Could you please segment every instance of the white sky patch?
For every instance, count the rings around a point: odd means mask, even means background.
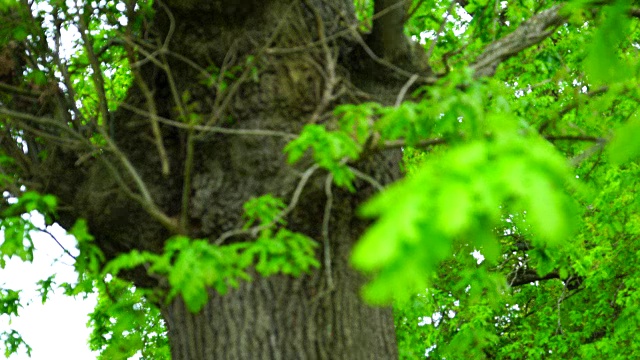
[[[478,250],[474,249],[475,250],[471,253],[470,253],[476,260],[478,265],[482,263],[485,259],[485,258]]]
[[[23,350],[9,359],[14,360],[91,359],[97,358],[97,353],[90,351],[87,343],[90,331],[87,327],[88,313],[92,312],[96,303],[96,296],[90,296],[86,299],[70,297],[63,294],[63,290],[54,285],[48,301],[43,306],[36,281],[47,279],[52,274],[56,274],[55,283],[59,284],[66,282],[74,283],[77,276],[72,265],[73,259],[64,253],[58,244],[46,234],[38,232],[31,233],[36,250],[33,263],[26,263],[14,258],[8,261],[6,267],[0,270],[0,287],[15,290],[21,290],[20,295],[24,307],[19,309],[19,316],[9,320],[7,315],[0,315],[0,329],[4,330],[15,329],[32,348],[30,359]],[[75,249],[75,238],[66,234],[58,225],[47,228],[66,249]],[[38,214],[32,214],[32,222],[39,227],[44,227],[44,218]],[[0,242],[5,238],[0,232]]]
[[[460,6],[456,6],[455,11],[458,18],[455,17],[447,12],[442,17],[446,16],[446,21],[455,25],[453,29],[454,35],[459,36],[466,32],[468,24],[473,18]],[[412,36],[412,41],[417,41],[424,46],[428,41],[433,41],[436,37],[436,33],[437,29],[433,29],[431,30],[423,31],[417,36]]]
[[[436,349],[437,345],[433,345],[431,346],[425,350],[425,357],[429,357],[429,353]]]

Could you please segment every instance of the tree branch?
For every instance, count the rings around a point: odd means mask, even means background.
[[[382,143],[381,148],[387,149],[400,148],[407,146],[418,148],[426,148],[432,146],[446,144],[447,140],[443,138],[433,138],[421,140],[414,144],[408,144],[405,139],[391,140],[387,140]],[[548,135],[543,137],[549,141],[570,141],[593,142],[599,144],[603,144],[607,142],[606,139],[598,137],[581,135]]]
[[[537,271],[533,269],[518,269],[513,272],[507,276],[507,281],[511,287],[515,287],[524,285],[532,283],[532,282],[549,280],[554,279],[559,279],[559,273],[555,271],[543,276],[538,275]]]
[[[515,31],[488,45],[482,53],[471,67],[475,70],[475,77],[488,77],[493,76],[499,64],[523,50],[542,41],[553,33],[557,27],[566,21],[567,17],[560,14],[562,6],[557,5],[549,9],[541,12],[535,15],[520,25]]]

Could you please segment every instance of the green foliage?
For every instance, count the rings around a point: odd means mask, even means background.
[[[462,123],[446,131],[451,122],[433,126],[429,137],[445,136],[448,145],[426,151],[404,148],[404,157],[408,178],[366,204],[362,212],[380,218],[358,245],[369,249],[356,248],[353,260],[374,272],[376,281],[364,292],[375,301],[390,300],[393,290],[403,293],[405,288],[395,283],[399,277],[417,285],[418,294],[396,302],[395,316],[401,358],[452,358],[540,359],[591,358],[637,358],[637,295],[634,275],[638,270],[638,207],[637,54],[633,42],[637,37],[637,24],[627,16],[630,2],[616,1],[603,8],[594,19],[589,2],[572,1],[565,9],[571,17],[571,26],[559,28],[555,36],[507,61],[499,68],[495,78],[508,86],[502,89],[494,82],[480,86],[471,79],[460,93],[499,94],[502,110],[496,111],[497,101],[474,97],[466,101],[478,110],[462,115]],[[470,1],[466,10],[474,15],[460,41],[480,30],[485,40],[469,44],[468,51],[475,51],[497,34],[493,33],[494,4]],[[515,25],[530,15],[535,2],[508,3],[502,15]],[[436,107],[459,96],[442,85],[428,89],[429,106]],[[536,128],[551,139],[554,135],[603,137],[589,141],[553,140],[553,148],[536,134]],[[507,286],[527,270],[535,281],[514,286]],[[418,260],[403,262],[393,260],[418,256],[420,249],[426,253]],[[482,264],[469,254],[478,251],[483,255]],[[409,272],[421,272],[424,276],[415,281]],[[442,49],[450,45],[445,31]],[[479,207],[485,197],[492,206]],[[399,226],[394,230],[388,225],[395,220]],[[561,156],[571,159],[572,170]],[[487,221],[483,226],[473,229],[481,221]],[[498,119],[503,125],[490,125]],[[398,214],[410,214],[411,220]]]
[[[100,279],[96,277],[101,273],[102,266],[105,259],[100,249],[93,243],[94,239],[89,233],[87,224],[84,219],[78,219],[71,229],[69,230],[69,234],[74,236],[77,241],[77,249],[82,256],[76,257],[74,266],[78,276],[75,284],[66,283],[60,284],[67,295],[77,295],[83,293],[93,293],[95,281]]]
[[[0,268],[4,268],[6,265],[6,259],[9,259],[15,256],[24,261],[32,261],[33,257],[33,242],[30,235],[30,231],[34,230],[33,224],[29,221],[19,216],[13,216],[9,217],[4,217],[0,219],[0,230],[2,230],[3,236],[2,244],[0,242]]]
[[[40,279],[37,283],[38,287],[37,290],[41,297],[41,300],[42,304],[45,304],[48,298],[50,292],[53,291],[53,285],[55,284],[54,280],[56,275],[54,274],[45,279],[41,280]]]
[[[0,289],[0,315],[6,314],[10,316],[18,316],[18,309],[22,307],[20,300],[20,291],[17,291],[9,289]]]
[[[265,225],[277,222],[284,224],[284,219],[277,219],[278,215],[287,207],[281,199],[274,197],[270,194],[268,194],[260,197],[251,199],[244,204],[244,208],[245,212],[244,215],[247,220],[244,226],[245,230],[253,225],[257,220],[261,225]]]
[[[27,354],[29,357],[31,354],[32,348],[27,344],[24,341],[21,336],[17,331],[13,330],[5,331],[0,333],[0,340],[3,344],[5,349],[4,355],[7,359],[11,355],[17,353],[21,347],[24,347]]]
[[[148,272],[153,275],[167,276],[170,287],[166,301],[180,295],[191,312],[199,312],[208,300],[208,289],[212,288],[220,294],[226,294],[230,288],[237,288],[241,281],[250,281],[249,268],[255,266],[255,270],[262,276],[281,274],[299,276],[321,265],[315,258],[316,243],[308,237],[282,228],[274,232],[275,223],[286,225],[285,221],[277,218],[284,208],[282,200],[269,195],[249,200],[245,205],[246,229],[257,220],[260,224],[260,235],[256,241],[248,242],[238,242],[227,245],[215,245],[206,240],[192,240],[184,236],[175,236],[166,241],[164,254],[159,254],[135,251],[120,255],[106,264],[102,274],[117,275],[121,270],[134,268],[143,265],[147,266]]]
[[[104,272],[116,274],[123,269],[133,268],[143,264],[149,264],[148,271],[152,274],[167,276],[171,289],[168,294],[167,301],[180,294],[190,311],[197,312],[205,305],[208,299],[208,289],[212,288],[221,294],[227,293],[230,288],[237,288],[241,281],[252,280],[247,270],[253,264],[260,275],[267,276],[280,273],[289,275],[298,276],[321,264],[314,258],[314,251],[317,244],[306,236],[283,229],[278,230],[274,235],[266,228],[255,242],[241,242],[223,246],[212,245],[206,240],[191,240],[182,236],[177,236],[167,241],[164,254],[160,255],[136,251],[121,255],[107,264]]]
[[[607,150],[610,158],[613,163],[622,164],[640,157],[640,136],[640,119],[637,113],[634,112],[631,119],[616,130],[616,133]]]
[[[618,49],[626,39],[629,27],[631,22],[627,14],[630,10],[630,0],[616,0],[613,5],[605,6],[602,12],[604,19],[603,23],[599,26],[594,35],[594,39],[588,56],[585,61],[585,69],[591,80],[595,84],[610,84],[625,79],[631,70],[627,63],[621,59],[618,54]]]
[[[314,258],[315,248],[319,245],[310,238],[299,233],[292,232],[286,229],[279,229],[273,236],[269,230],[263,231],[258,240],[247,248],[246,253],[253,258],[257,259],[256,269],[261,275],[266,276],[273,275],[279,273],[288,275],[299,276],[310,271],[313,268],[320,268],[320,263]]]
[[[139,351],[143,359],[170,359],[170,352],[164,323],[161,319],[160,311],[146,299],[154,295],[143,292],[133,287],[130,283],[117,279],[112,279],[100,286],[99,291],[98,303],[95,309],[89,316],[89,324],[92,328],[89,344],[91,349],[100,352],[99,359],[127,359]]]
[[[290,142],[283,150],[288,154],[288,159],[290,163],[294,163],[301,159],[309,147],[313,150],[313,157],[315,162],[323,168],[331,172],[336,185],[345,187],[352,191],[355,190],[352,183],[355,177],[345,164],[345,160],[353,160],[357,159],[361,150],[361,144],[344,132],[340,131],[327,131],[323,125],[310,124],[305,126],[298,138]]]
[[[482,107],[484,90],[453,99],[448,105],[449,111],[462,116],[445,116],[438,127],[443,131],[461,129],[478,139],[453,146],[445,153],[428,156],[410,177],[396,184],[364,205],[361,210],[362,216],[379,218],[355,247],[353,255],[354,265],[363,270],[376,273],[377,277],[364,292],[371,301],[389,302],[396,292],[403,293],[418,291],[428,286],[428,280],[443,260],[451,256],[454,244],[461,240],[481,251],[489,263],[496,263],[502,253],[495,230],[500,224],[505,211],[526,213],[526,226],[534,236],[535,246],[556,248],[569,238],[574,222],[574,205],[567,193],[567,185],[571,183],[571,174],[565,161],[551,146],[528,129],[519,129],[518,120],[511,115],[506,107],[495,107],[485,113]],[[452,128],[447,123],[464,123]],[[491,130],[491,136],[482,135]]]
[[[18,5],[18,1],[14,0],[1,0],[0,3],[0,12],[3,12],[8,10]]]
[[[57,200],[53,195],[41,195],[32,191],[27,191],[18,198],[11,201],[0,213],[0,230],[4,236],[0,244],[0,269],[5,267],[6,260],[15,256],[24,261],[32,261],[33,257],[33,242],[30,232],[38,230],[31,222],[28,214],[34,211],[37,211],[44,215],[46,224],[52,224],[56,212]]]

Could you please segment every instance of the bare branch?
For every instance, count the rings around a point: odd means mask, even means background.
[[[161,123],[183,129],[189,130],[191,129],[203,132],[218,133],[223,134],[247,136],[267,136],[282,137],[288,139],[293,139],[298,138],[296,134],[279,131],[260,129],[236,129],[213,126],[201,125],[191,125],[159,116],[157,116],[157,120]],[[143,110],[125,103],[121,103],[120,106],[125,109],[142,116],[152,116],[149,112]]]
[[[515,287],[524,285],[532,283],[532,282],[549,280],[554,279],[559,279],[560,277],[558,272],[552,272],[544,276],[538,275],[537,271],[533,269],[517,269],[507,276],[507,280],[511,287]]]
[[[367,44],[359,33],[354,29],[352,33],[354,37],[359,43],[367,54],[377,63],[388,68],[401,75],[407,78],[410,78],[416,74],[405,70],[397,66],[391,62],[387,60],[376,55],[374,51]],[[422,84],[434,84],[439,79],[434,76],[425,77],[421,76],[418,78]]]
[[[523,50],[542,41],[551,35],[555,29],[566,21],[567,17],[560,14],[561,5],[556,5],[550,9],[540,12],[524,22],[513,32],[490,44],[486,47],[483,53],[479,56],[471,67],[475,70],[475,77],[488,77],[493,76],[499,64]]]
[[[400,105],[404,99],[405,96],[409,89],[418,78],[418,74],[413,74],[410,78],[405,84],[402,88],[398,95],[395,103],[395,107],[401,106]]]
[[[386,149],[397,148],[401,148],[407,146],[418,148],[426,148],[432,146],[445,144],[448,142],[443,138],[434,138],[430,139],[425,139],[413,144],[408,144],[405,139],[389,140],[382,143],[381,147]],[[570,141],[593,142],[600,144],[607,143],[606,139],[599,137],[580,135],[548,135],[543,137],[549,141]]]
[[[165,176],[169,174],[170,170],[168,159],[157,117],[158,117],[154,95],[149,87],[143,79],[137,67],[132,66],[131,69],[136,83],[141,91],[144,95],[148,109],[150,114],[149,119],[151,123],[152,130],[157,150],[160,156],[162,172]],[[135,63],[135,54],[133,46],[129,42],[125,42],[125,47],[130,65]],[[131,34],[131,23],[128,23],[126,30],[127,34],[126,38],[128,39]],[[164,5],[163,7],[169,15],[170,19],[174,19],[168,11]],[[168,40],[166,40],[163,49],[168,44]]]
[[[349,166],[349,169],[356,177],[361,179],[367,182],[371,185],[377,190],[379,191],[383,191],[384,190],[384,186],[380,184],[377,180],[353,167]]]
[[[430,46],[426,54],[427,63],[428,63],[432,55],[436,45],[443,31],[448,19],[449,15],[454,11],[456,3],[455,1],[452,1],[449,8],[448,9],[445,13],[438,30],[435,35],[435,37],[431,42]]]
[[[45,228],[38,228],[38,230],[46,234],[53,239],[56,244],[62,249],[65,254],[69,256],[75,260],[76,258],[69,250],[65,248],[55,236],[49,231]]]
[[[95,53],[94,48],[94,40],[89,32],[87,23],[86,22],[86,15],[92,11],[91,5],[87,3],[84,8],[85,13],[79,16],[79,20],[76,25],[81,36],[88,60],[92,70],[91,76],[99,99],[99,108],[103,118],[103,127],[108,126],[109,115],[107,98],[105,88],[105,82],[104,80],[100,62]]]
[[[595,154],[601,152],[606,144],[606,140],[602,139],[602,141],[599,141],[594,145],[590,147],[583,152],[577,155],[570,159],[570,164],[574,167],[578,167],[582,162],[590,157]]]
[[[237,229],[228,231],[219,236],[213,243],[217,245],[220,245],[227,239],[234,236],[243,235],[247,235],[256,236],[261,231],[269,228],[280,221],[283,218],[289,214],[297,205],[303,190],[306,184],[315,171],[319,169],[319,165],[314,164],[303,173],[288,206],[273,219],[270,223],[246,229]]]
[[[309,123],[316,123],[325,110],[335,98],[334,90],[338,82],[336,74],[337,55],[330,49],[325,32],[325,26],[322,20],[322,18],[317,8],[307,0],[305,2],[312,10],[316,19],[316,23],[319,39],[322,43],[322,47],[325,58],[325,67],[326,75],[321,69],[321,74],[323,75],[325,82],[322,98],[311,116]]]
[[[397,148],[401,148],[406,146],[410,146],[418,148],[424,148],[436,145],[446,144],[446,140],[442,138],[435,138],[429,139],[422,140],[415,144],[408,144],[405,139],[393,140],[385,141],[381,147],[388,149]]]
[[[601,143],[606,142],[606,139],[599,137],[588,136],[576,135],[548,135],[544,137],[549,141],[573,141],[592,142]]]

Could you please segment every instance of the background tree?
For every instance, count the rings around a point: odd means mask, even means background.
[[[635,287],[633,275],[638,231],[636,188],[638,147],[636,10],[629,1],[597,2],[373,1],[329,0],[94,2],[71,4],[60,1],[24,2],[3,2],[0,38],[0,172],[3,189],[1,261],[14,255],[30,261],[34,245],[28,235],[33,226],[21,215],[36,209],[78,238],[77,284],[62,284],[70,295],[98,290],[101,299],[91,319],[95,331],[90,344],[106,358],[126,358],[139,350],[149,358],[193,359],[234,358],[395,358],[398,354],[391,309],[367,305],[396,302],[401,357],[415,357],[429,347],[431,356],[522,357],[521,348],[531,349],[527,357],[595,355],[634,351]],[[0,293],[4,313],[16,315],[19,295],[7,289]],[[21,341],[10,331],[3,336],[9,354]],[[430,316],[435,326],[416,328],[417,316]],[[386,187],[400,178],[403,153],[409,177]],[[587,302],[592,313],[570,308]],[[53,284],[51,277],[41,283],[45,293]]]

